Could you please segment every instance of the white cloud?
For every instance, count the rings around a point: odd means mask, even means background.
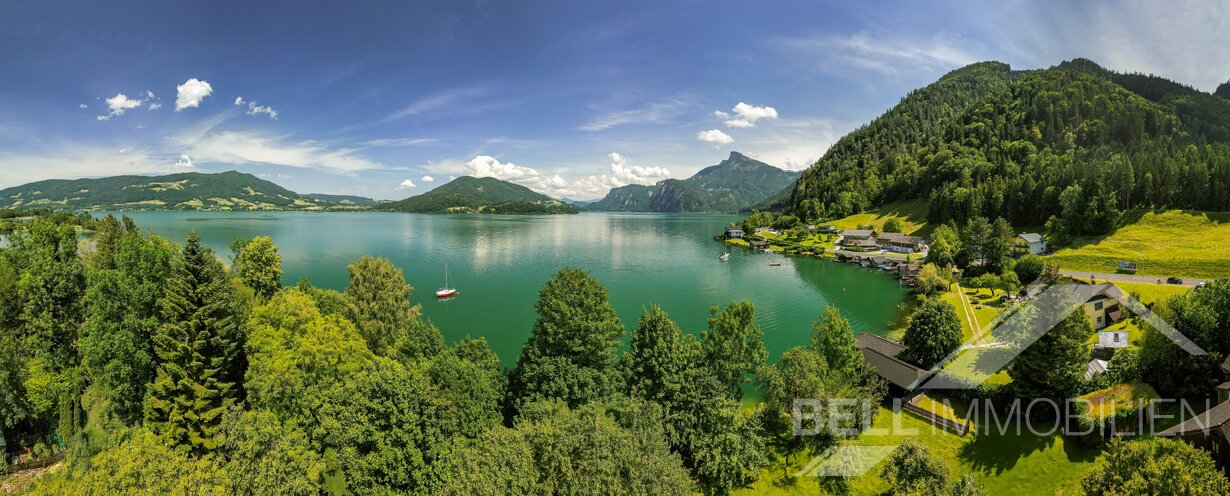
[[[421,178],[422,183],[423,182],[430,183],[430,182],[434,182],[435,178],[429,175],[426,175]]]
[[[88,107],[88,105],[84,104],[79,104],[78,107],[80,109],[87,109]]]
[[[669,170],[661,167],[649,167],[628,165],[625,157],[621,153],[613,152],[607,156],[611,161],[609,168],[609,174],[587,176],[573,182],[570,186],[571,196],[581,199],[599,198],[605,195],[610,189],[631,184],[653,184],[664,179],[671,177]]]
[[[462,87],[440,92],[422,99],[415,101],[401,110],[390,115],[386,120],[395,120],[411,116],[423,114],[447,108],[460,101],[484,95],[487,91],[481,87]]]
[[[146,90],[145,92],[148,99],[155,99],[156,97],[154,93],[150,90]]]
[[[400,185],[395,189],[400,190],[418,187],[411,179],[406,179],[400,183]]]
[[[237,106],[241,106],[245,104],[245,102],[241,95],[240,97],[236,97],[233,103],[233,104]]]
[[[133,147],[124,147],[119,150],[120,155],[121,154],[125,154],[130,152],[133,151]]]
[[[355,150],[348,148],[336,148],[317,141],[305,141],[289,142],[282,137],[253,132],[227,131],[215,131],[211,128],[220,121],[213,120],[194,130],[169,138],[170,143],[181,153],[189,154],[198,162],[236,164],[255,163],[276,165],[299,168],[312,168],[341,173],[384,168],[382,164],[357,155]]]
[[[142,104],[142,100],[128,98],[124,93],[117,93],[116,95],[105,100],[107,106],[110,110],[109,114],[97,116],[97,120],[104,121],[123,114],[128,110],[138,107]]]
[[[750,128],[755,127],[757,121],[763,119],[774,120],[778,118],[778,114],[775,108],[767,106],[760,106],[752,105],[742,102],[738,102],[732,110],[736,116],[732,118],[725,112],[715,110],[714,115],[722,120],[728,127],[743,128]]]
[[[734,142],[733,138],[720,130],[715,129],[711,130],[707,130],[698,132],[697,137],[698,140],[705,142],[713,143],[717,145],[729,144]]]
[[[248,104],[249,110],[245,113],[255,116],[261,114],[267,114],[272,120],[277,120],[278,112],[269,106],[260,106],[255,103],[257,102],[249,102]]]
[[[516,182],[539,179],[541,175],[534,168],[519,166],[510,162],[502,163],[494,157],[485,155],[478,155],[465,164],[469,175],[476,177],[492,177],[503,180]]]
[[[199,80],[195,78],[191,78],[177,86],[176,112],[188,108],[194,108],[198,107],[203,99],[212,93],[212,87],[208,82]]]
[[[190,169],[194,167],[191,157],[187,154],[181,154],[179,158],[173,165],[176,168],[186,169]]]
[[[156,110],[161,108],[162,104],[159,102],[153,102],[148,105],[148,110]]]

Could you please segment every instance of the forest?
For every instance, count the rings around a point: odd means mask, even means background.
[[[1230,211],[1230,101],[1157,76],[1115,73],[1079,58],[1045,70],[1015,71],[998,62],[977,63],[954,71],[929,86],[913,92],[878,119],[840,139],[817,163],[802,173],[786,205],[788,211],[804,219],[839,218],[896,200],[915,198],[929,199],[931,223],[964,222],[973,217],[1004,218],[1019,226],[1049,226],[1051,232],[1078,235],[1107,233],[1126,209],[1173,208],[1218,211]]]

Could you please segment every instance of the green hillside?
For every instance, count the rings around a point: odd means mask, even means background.
[[[358,197],[334,197],[330,195],[301,195],[250,174],[230,171],[219,173],[182,173],[159,176],[118,176],[90,179],[40,181],[0,190],[0,208],[33,207],[45,207],[57,209],[139,209],[148,210],[171,209],[239,210],[322,209],[349,207],[372,203],[370,199]]]
[[[798,173],[786,171],[747,157],[737,152],[732,152],[727,159],[716,165],[705,168],[686,180],[668,179],[653,185],[629,185],[613,189],[601,200],[587,207],[594,210],[674,212],[735,212],[761,202],[790,185],[797,178]]]
[[[1132,261],[1138,264],[1137,274],[1163,278],[1171,276],[1206,278],[1230,277],[1230,214],[1187,211],[1132,211],[1124,214],[1116,228],[1109,235],[1076,239],[1065,248],[1048,257],[1063,269],[1099,273],[1115,273],[1118,261]]]
[[[1230,211],[1230,101],[1156,76],[1115,73],[1079,58],[1045,70],[1013,71],[1004,63],[984,62],[953,71],[935,83],[914,92],[870,124],[842,138],[818,162],[802,174],[784,207],[805,217],[842,217],[902,199],[927,199],[931,224],[974,217],[1004,217],[1016,225],[1042,226],[1052,219],[1051,230],[1079,236],[1102,234],[1114,229],[1122,212],[1138,208],[1176,208],[1213,211]]]
[[[575,213],[580,212],[578,208],[553,199],[522,186],[490,177],[478,178],[467,176],[461,176],[428,192],[402,200],[378,206],[379,210],[431,213],[456,212],[487,213]]]

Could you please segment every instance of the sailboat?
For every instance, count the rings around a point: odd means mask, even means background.
[[[445,270],[445,286],[435,291],[435,296],[438,298],[445,298],[455,296],[457,293],[457,289],[449,287],[448,268],[446,263]]]
[[[730,253],[728,252],[724,252],[720,255],[719,256],[719,260],[721,261],[725,261],[729,259],[730,257]]]

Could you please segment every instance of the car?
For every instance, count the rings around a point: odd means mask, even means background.
[[[1183,284],[1183,280],[1181,278],[1175,277],[1171,277],[1167,279],[1167,283],[1170,284]]]
[[[1195,289],[1200,289],[1205,287],[1206,286],[1206,282],[1205,281],[1201,281],[1196,284]]]

